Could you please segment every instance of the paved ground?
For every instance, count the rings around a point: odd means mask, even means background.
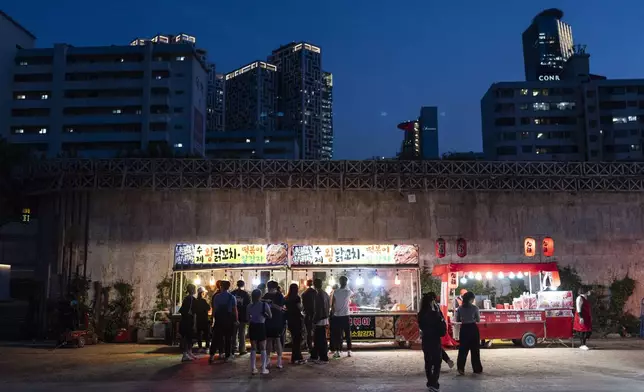
[[[80,388],[94,392],[113,391],[175,391],[181,389],[224,392],[269,391],[289,392],[286,388],[296,388],[312,392],[333,390],[339,392],[426,391],[421,352],[416,350],[379,350],[359,351],[351,358],[343,358],[326,365],[287,366],[263,377],[249,375],[247,356],[228,364],[219,363],[209,366],[205,357],[193,363],[179,364],[179,356],[163,346],[111,345],[99,345],[76,349],[61,349],[54,351],[40,347],[0,347],[0,391],[76,391]],[[468,374],[460,378],[454,371],[444,370],[440,380],[444,391],[500,392],[505,391],[540,391],[593,392],[608,391],[615,392],[644,390],[644,341],[597,341],[598,349],[586,352],[563,348],[537,348],[531,350],[506,346],[482,351],[484,374],[479,376]],[[450,355],[455,359],[456,353],[451,350]]]

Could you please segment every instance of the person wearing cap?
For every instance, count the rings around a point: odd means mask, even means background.
[[[245,283],[242,279],[236,282],[237,289],[231,292],[236,299],[239,318],[239,323],[236,327],[235,333],[233,337],[233,352],[238,348],[238,354],[242,355],[246,354],[246,331],[248,323],[246,309],[251,301],[250,295],[244,289]]]
[[[315,298],[317,293],[313,286],[313,280],[309,279],[306,283],[308,288],[301,294],[304,317],[304,321],[306,332],[306,342],[310,355],[313,351],[313,335],[314,331],[313,318],[315,311]]]
[[[209,338],[210,326],[208,314],[210,310],[210,306],[204,297],[206,293],[206,289],[203,287],[199,287],[197,291],[197,298],[194,304],[194,310],[196,317],[196,334],[199,352],[204,353],[208,351],[210,344],[210,336]],[[202,340],[205,344],[205,348],[202,347]]]

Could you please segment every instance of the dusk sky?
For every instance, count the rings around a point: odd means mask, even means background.
[[[399,122],[418,117],[420,105],[439,106],[440,151],[481,151],[480,99],[493,82],[524,80],[521,35],[538,11],[554,7],[564,10],[564,20],[572,26],[575,44],[587,44],[591,59],[591,72],[614,78],[644,78],[644,51],[641,24],[644,7],[642,0],[527,1],[509,0],[480,1],[476,0],[450,1],[426,0],[309,0],[241,1],[201,0],[179,1],[115,0],[105,3],[71,0],[51,1],[3,1],[2,9],[38,37],[38,47],[48,47],[55,43],[67,43],[77,46],[127,44],[134,38],[183,32],[196,36],[198,46],[207,50],[209,59],[216,63],[218,72],[224,73],[257,59],[265,59],[271,50],[292,41],[307,41],[322,48],[323,68],[334,74],[334,107],[335,159],[363,159],[375,156],[395,156],[403,136],[396,126]]]

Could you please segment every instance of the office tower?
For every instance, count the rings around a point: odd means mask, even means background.
[[[62,43],[46,49],[19,49],[15,55],[13,73],[11,113],[8,130],[10,142],[27,145],[47,156],[111,157],[134,154],[173,153],[177,155],[204,155],[207,70],[202,59],[202,54],[197,52],[192,44],[156,45],[137,41],[137,45],[89,47],[74,47]]]
[[[484,154],[488,160],[559,161],[644,161],[644,106],[642,99],[644,95],[644,79],[612,80],[590,74],[589,56],[583,47],[576,47],[576,51],[565,65],[564,74],[567,78],[557,81],[541,82],[537,81],[496,83],[491,86],[481,101],[483,141]]]
[[[278,118],[277,127],[281,130],[288,130],[297,132],[299,150],[303,159],[323,159],[322,124],[322,96],[323,76],[321,56],[321,49],[316,46],[304,42],[285,45],[273,51],[267,61],[278,68],[277,89],[277,112],[282,115]]]
[[[333,75],[328,72],[323,72],[322,99],[322,151],[321,160],[331,160],[333,157],[333,144],[334,140],[333,119]]]
[[[216,132],[221,132],[225,130],[225,80],[223,74],[216,74],[213,82],[214,98],[213,112],[214,116],[213,121],[214,119],[212,130]]]
[[[275,129],[276,114],[275,87],[277,66],[261,61],[256,61],[225,75],[225,97],[226,107],[225,122],[227,131],[255,130],[260,131],[271,131]]]
[[[418,119],[404,122],[399,124],[398,128],[404,131],[404,137],[399,155],[399,158],[405,160],[421,160],[438,159],[438,107],[421,107],[420,115]]]
[[[563,69],[564,64],[573,53],[573,39],[571,27],[561,20],[563,16],[563,11],[556,9],[547,9],[535,16],[531,24],[524,32],[522,36],[525,73],[526,81],[542,81],[557,80]]]

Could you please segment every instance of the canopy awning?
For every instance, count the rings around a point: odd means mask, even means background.
[[[435,276],[441,276],[453,272],[463,272],[467,273],[471,272],[476,273],[485,273],[489,272],[496,273],[502,272],[507,273],[513,272],[516,273],[520,272],[525,273],[554,272],[558,272],[558,267],[556,262],[545,262],[543,263],[459,263],[441,264],[433,266],[432,275]]]

